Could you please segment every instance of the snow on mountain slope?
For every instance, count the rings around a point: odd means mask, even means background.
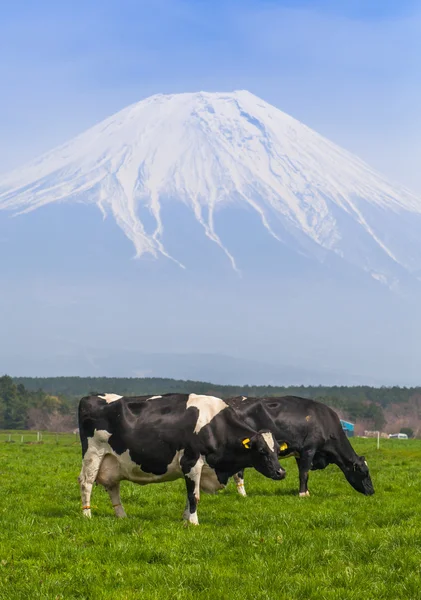
[[[191,93],[152,96],[123,110],[70,141],[17,170],[0,177],[0,208],[18,213],[31,211],[51,203],[62,202],[96,203],[104,215],[112,214],[121,228],[134,245],[137,257],[145,253],[169,256],[165,246],[165,223],[162,210],[165,202],[184,203],[193,213],[207,237],[220,246],[236,269],[236,257],[231,254],[228,240],[221,239],[215,226],[215,214],[227,205],[254,210],[268,234],[306,254],[322,260],[331,251],[368,272],[374,277],[389,283],[395,279],[394,266],[414,273],[421,268],[421,200],[405,189],[392,185],[359,159],[340,148],[291,117],[246,91],[230,93]],[[154,219],[144,219],[145,209]],[[240,211],[237,226],[241,228]]]

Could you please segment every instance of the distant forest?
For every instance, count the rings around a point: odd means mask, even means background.
[[[336,409],[341,417],[358,424],[357,433],[361,433],[366,429],[398,431],[402,428],[411,428],[415,435],[421,435],[421,387],[416,388],[355,386],[351,387],[339,386],[330,387],[322,386],[230,386],[213,384],[206,382],[188,381],[159,378],[116,378],[94,377],[12,378],[5,376],[0,378],[0,428],[5,429],[19,428],[35,428],[62,431],[69,430],[77,426],[76,410],[78,401],[82,396],[92,393],[115,393],[123,395],[163,394],[167,392],[209,394],[225,397],[240,395],[253,396],[270,396],[293,395],[317,399]]]
[[[75,400],[56,395],[48,394],[38,387],[30,389],[8,376],[2,376],[0,380],[0,429],[30,429],[49,430],[58,432],[63,431],[68,431],[75,428],[76,418],[75,408],[76,404]]]

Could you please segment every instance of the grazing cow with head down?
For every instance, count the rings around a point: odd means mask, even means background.
[[[168,394],[161,396],[122,397],[114,394],[105,394],[82,398],[79,404],[79,427],[82,446],[82,468],[79,478],[81,490],[83,515],[91,517],[90,498],[94,482],[102,484],[108,492],[117,517],[126,516],[120,500],[120,480],[129,480],[142,485],[169,481],[183,477],[186,483],[187,501],[183,517],[185,521],[198,525],[197,504],[201,490],[211,494],[224,487],[231,476],[247,467],[253,467],[267,477],[278,480],[286,476],[278,461],[279,446],[270,431],[257,431],[248,425],[221,398],[191,394]]]
[[[295,456],[299,472],[299,496],[309,496],[308,483],[309,471],[323,469],[330,464],[336,464],[342,471],[348,481],[355,490],[365,495],[375,494],[365,457],[356,454],[343,430],[338,416],[330,407],[314,400],[290,396],[281,397],[247,398],[243,396],[225,400],[247,424],[255,429],[265,428],[271,431],[280,445],[280,457]],[[240,471],[234,477],[240,495],[246,496],[244,484],[244,472]]]

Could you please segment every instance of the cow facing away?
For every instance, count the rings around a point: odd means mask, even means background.
[[[238,397],[225,400],[247,424],[256,429],[264,428],[272,431],[280,446],[280,457],[295,456],[299,472],[299,496],[309,496],[308,483],[309,471],[323,469],[330,464],[336,464],[342,471],[348,481],[355,490],[365,495],[374,495],[374,489],[365,458],[356,454],[343,430],[338,416],[330,407],[314,400],[290,396],[280,397],[252,398]],[[240,471],[235,477],[238,491],[241,495],[246,496],[244,484],[244,472]]]
[[[278,461],[279,446],[270,431],[258,432],[243,422],[234,410],[219,398],[192,394],[168,394],[161,396],[122,397],[114,394],[83,397],[79,404],[79,427],[82,446],[82,467],[79,479],[82,501],[82,509],[85,516],[91,517],[90,499],[94,482],[101,484],[108,492],[117,517],[126,517],[120,498],[120,480],[127,480],[143,485],[184,478],[187,492],[187,501],[183,517],[185,521],[198,525],[197,504],[201,490],[212,494],[224,487],[230,477],[247,467],[253,467],[267,477],[277,480],[284,478],[285,473]]]

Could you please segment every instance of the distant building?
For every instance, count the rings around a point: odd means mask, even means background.
[[[348,437],[353,437],[354,435],[354,429],[355,425],[352,423],[342,420],[340,420],[342,428]]]

